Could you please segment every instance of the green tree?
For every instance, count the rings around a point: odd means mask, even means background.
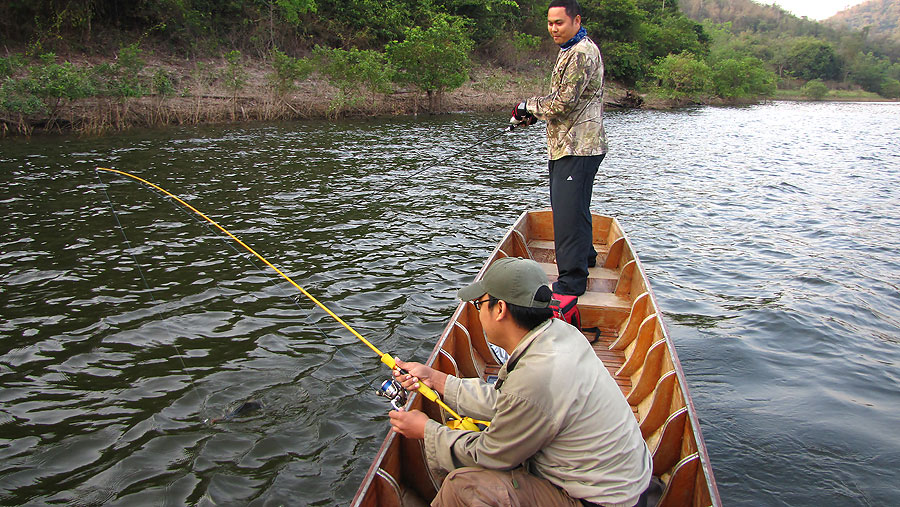
[[[659,60],[651,69],[651,74],[657,81],[657,85],[662,94],[671,98],[686,98],[694,100],[701,100],[709,96],[713,89],[710,69],[706,62],[690,53],[682,53],[677,55],[669,55]]]
[[[813,37],[801,37],[794,40],[784,56],[784,68],[798,78],[809,80],[815,79],[834,80],[839,78],[841,67],[834,49],[830,43]]]
[[[46,104],[32,91],[32,81],[28,78],[16,78],[7,77],[0,86],[0,110],[9,122],[14,123],[20,133],[27,135],[31,133],[32,128],[29,121],[30,116],[40,112],[46,112]],[[0,132],[5,132],[5,125],[1,125]]]
[[[709,37],[701,25],[681,15],[671,15],[660,19],[655,23],[642,23],[642,34],[643,44],[651,59],[663,57],[669,54],[676,54],[684,52],[690,52],[699,56],[709,54]]]
[[[146,65],[146,61],[141,57],[142,51],[139,47],[139,43],[131,43],[133,44],[121,47],[117,55],[116,61],[113,65],[116,80],[112,83],[113,89],[113,95],[120,97],[139,97],[147,93],[147,89],[140,75]]]
[[[877,93],[880,92],[882,82],[889,77],[890,62],[886,59],[877,57],[873,53],[869,52],[870,53],[858,55],[850,66],[849,73],[849,77],[851,81],[861,86],[864,90]]]
[[[392,41],[386,49],[389,60],[397,68],[396,81],[403,83],[409,83],[427,94],[429,102],[429,111],[435,111],[435,101],[440,99],[441,93],[460,87],[468,78],[468,72],[471,65],[470,56],[473,46],[472,40],[467,36],[466,23],[463,19],[447,16],[436,16],[429,28],[413,27],[406,30],[405,41]]]
[[[62,105],[93,95],[95,90],[88,71],[69,62],[57,63],[56,54],[47,53],[40,56],[38,63],[29,65],[26,74],[19,77],[7,76],[0,86],[0,110],[16,118],[19,132],[30,134],[32,121],[35,115],[42,114],[46,125],[51,127],[57,124]],[[17,71],[20,67],[21,60],[14,65]]]
[[[626,42],[616,41],[604,43],[602,49],[605,72],[610,79],[620,80],[632,85],[643,79],[650,60],[642,49],[640,42]]]
[[[886,78],[881,84],[880,91],[880,95],[886,98],[894,99],[895,98],[900,98],[900,80],[892,78]]]
[[[596,41],[630,41],[638,38],[638,32],[642,21],[646,18],[646,13],[637,7],[635,0],[586,0],[581,2],[583,25]]]
[[[49,114],[48,124],[51,125],[56,121],[60,106],[67,102],[89,97],[95,93],[95,89],[91,81],[88,71],[69,62],[57,63],[55,54],[49,53],[40,56],[41,64],[30,66],[30,76],[26,83],[26,89],[45,104],[45,109]]]
[[[305,58],[298,58],[292,57],[281,51],[276,47],[270,51],[269,58],[273,71],[267,75],[270,86],[278,97],[282,98],[295,89],[297,82],[307,79],[313,70],[313,66],[312,62]]]
[[[753,57],[725,59],[714,64],[711,69],[711,78],[717,96],[728,99],[736,99],[754,97],[764,97],[774,95],[776,78],[773,72],[767,69],[762,61]]]
[[[338,96],[334,98],[329,109],[337,116],[345,109],[359,105],[362,100],[360,90],[366,87],[372,94],[372,102],[376,93],[386,93],[390,91],[390,84],[393,71],[384,54],[373,50],[361,50],[353,48],[348,50],[338,49],[332,49],[316,46],[313,53],[317,61],[317,68],[319,72],[326,76],[330,83],[339,89]]]
[[[154,94],[161,98],[168,98],[175,95],[175,85],[172,76],[163,69],[160,68],[155,71],[152,77],[151,83]]]
[[[270,4],[279,8],[281,15],[287,22],[293,25],[299,25],[302,20],[302,15],[311,12],[317,12],[317,7],[316,0],[275,0],[270,2]]]
[[[233,50],[223,55],[226,65],[222,75],[225,88],[231,93],[232,101],[232,120],[236,120],[237,95],[247,84],[248,73],[244,67],[242,53],[237,50]]]
[[[530,0],[444,0],[424,13],[430,18],[440,14],[444,14],[465,19],[469,22],[469,37],[477,43],[489,41],[498,36],[503,36],[510,31],[522,29],[522,18],[521,13],[525,10],[531,10]],[[426,6],[432,2],[421,2]],[[545,8],[542,4],[541,8]]]
[[[6,57],[0,57],[0,78],[10,77],[25,66],[25,58],[20,54],[14,53]]]
[[[398,37],[402,32],[402,27],[414,24],[415,17],[421,8],[412,0],[395,0],[388,2],[377,0],[344,0],[336,1],[320,2],[317,19],[320,27],[313,29],[317,40],[324,45],[370,49],[383,46],[384,42]]]
[[[829,92],[828,87],[819,79],[815,79],[809,81],[802,86],[800,91],[802,95],[814,100],[820,100],[826,96]]]
[[[889,77],[895,79],[900,80],[900,63],[894,63],[889,67],[888,72]]]
[[[259,22],[267,24],[269,45],[273,48],[277,47],[276,39],[282,25],[286,25],[290,27],[297,28],[302,26],[304,21],[304,15],[317,12],[317,4],[315,0],[256,0],[262,2],[262,9],[265,9],[267,15]]]

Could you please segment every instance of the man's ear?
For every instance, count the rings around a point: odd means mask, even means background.
[[[509,317],[508,308],[506,302],[502,300],[498,300],[498,315],[496,320],[499,321]]]
[[[580,26],[581,22],[581,18],[580,15],[576,15],[576,16],[573,21],[575,25]]]

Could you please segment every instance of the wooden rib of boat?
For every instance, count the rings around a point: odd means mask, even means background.
[[[646,276],[635,252],[616,219],[595,214],[593,218],[593,241],[598,254],[596,267],[590,269],[587,292],[578,300],[583,329],[596,328],[600,331],[585,331],[586,339],[595,339],[592,347],[612,374],[629,402],[653,457],[653,474],[666,485],[658,506],[720,506],[721,502],[697,418],[679,361]],[[426,465],[422,441],[408,439],[389,431],[353,500],[353,506],[426,506],[436,494],[439,484]],[[452,316],[426,363],[441,371],[461,377],[479,377],[484,379],[497,374],[500,366],[486,343],[476,308],[469,302],[462,302]],[[480,279],[492,261],[505,256],[530,258],[540,263],[552,283],[558,275],[555,263],[552,215],[550,210],[524,212],[498,244],[476,277]],[[436,420],[445,422],[445,414],[437,405],[417,395],[410,397],[408,408],[421,410]]]

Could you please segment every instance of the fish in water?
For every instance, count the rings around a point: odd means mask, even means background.
[[[248,415],[263,408],[263,402],[256,400],[247,400],[220,418],[206,419],[211,424],[215,424],[222,421],[229,420],[242,416]]]

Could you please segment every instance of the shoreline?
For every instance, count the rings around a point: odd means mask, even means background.
[[[0,138],[50,134],[98,136],[132,129],[198,125],[218,125],[252,122],[305,120],[309,119],[372,118],[422,114],[495,113],[508,111],[520,100],[545,93],[549,85],[549,71],[538,69],[522,72],[486,65],[472,67],[468,81],[459,88],[441,95],[434,113],[427,110],[428,98],[422,91],[401,88],[385,94],[362,91],[347,97],[323,78],[315,76],[298,83],[292,91],[283,95],[276,95],[268,84],[269,66],[262,60],[246,61],[247,83],[238,95],[230,95],[223,86],[215,60],[200,61],[156,60],[148,68],[161,69],[173,77],[176,92],[169,96],[149,95],[132,98],[93,97],[61,103],[49,119],[37,120],[0,116]],[[705,105],[717,107],[744,106],[770,101],[814,101],[803,96],[791,96],[791,90],[769,98],[734,101],[711,99],[700,101],[689,99],[667,99],[631,89],[609,80],[605,85],[605,109],[610,110],[633,109],[668,110]],[[900,102],[879,97],[841,95],[819,99],[824,102]],[[82,59],[74,64],[86,66],[102,63]]]

